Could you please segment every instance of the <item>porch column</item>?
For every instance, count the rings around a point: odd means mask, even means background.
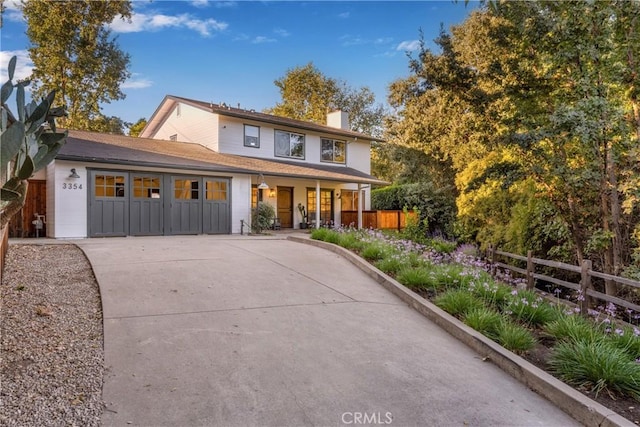
[[[320,182],[318,179],[316,182],[316,210],[315,208],[316,214],[316,221],[315,226],[316,228],[320,228],[320,208],[321,204],[320,197]]]
[[[363,219],[362,204],[363,204],[361,188],[363,186],[359,183],[358,182],[357,189],[358,201],[357,205],[358,205],[357,215],[358,229],[362,229],[363,225]]]

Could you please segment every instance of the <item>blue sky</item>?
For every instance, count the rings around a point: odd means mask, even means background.
[[[261,110],[275,105],[280,99],[280,94],[273,82],[286,74],[287,70],[311,62],[326,76],[345,81],[352,88],[367,86],[374,92],[379,103],[386,103],[388,85],[396,79],[409,75],[406,52],[415,50],[421,28],[430,47],[442,23],[445,27],[462,22],[475,5],[449,1],[305,1],[234,1],[228,2],[196,0],[192,1],[135,1],[132,23],[115,20],[110,26],[121,48],[131,56],[131,78],[122,86],[127,98],[103,106],[103,112],[133,123],[142,117],[149,118],[165,95],[169,94],[215,103],[240,104],[242,108]],[[11,55],[18,54],[20,68],[16,77],[24,77],[29,74],[26,28],[19,11],[8,1],[1,37],[2,51],[0,72],[2,81],[6,81],[6,64]]]

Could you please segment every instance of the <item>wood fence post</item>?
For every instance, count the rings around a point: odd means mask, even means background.
[[[592,287],[591,278],[589,272],[592,268],[592,260],[583,260],[581,267],[581,274],[580,289],[579,304],[582,316],[588,316],[588,310],[590,306],[590,298],[587,294],[587,289],[590,289]]]
[[[530,249],[527,253],[527,289],[531,291],[534,287],[535,280],[533,275],[535,269],[534,264],[532,259],[533,255],[531,250]]]
[[[496,272],[496,256],[495,249],[492,244],[489,246],[490,264],[491,262],[490,272],[492,276],[495,276]]]

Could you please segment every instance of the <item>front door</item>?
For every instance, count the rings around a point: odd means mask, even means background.
[[[293,228],[293,187],[283,187],[277,186],[277,216],[280,220],[281,228]]]
[[[171,182],[172,196],[170,211],[170,229],[171,234],[200,234],[202,229],[201,179],[197,177],[189,177],[171,176]]]

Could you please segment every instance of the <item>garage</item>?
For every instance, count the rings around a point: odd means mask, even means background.
[[[133,171],[89,170],[89,200],[88,225],[90,237],[105,237],[135,235],[231,234],[231,209],[230,178],[139,172]]]

